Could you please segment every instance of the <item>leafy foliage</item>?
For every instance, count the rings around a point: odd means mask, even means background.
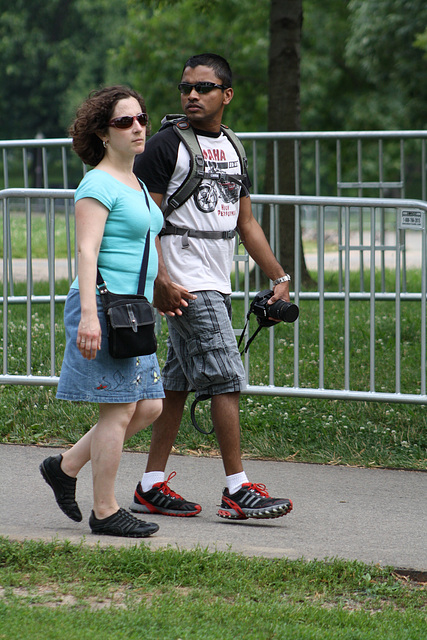
[[[38,133],[46,137],[63,137],[71,120],[74,108],[90,90],[103,83],[105,79],[105,53],[117,43],[117,28],[126,16],[119,4],[106,0],[51,0],[47,2],[40,0],[17,0],[12,5],[4,0],[0,0],[0,57],[2,61],[2,71],[0,87],[0,138],[34,138]]]
[[[237,94],[226,112],[227,123],[238,131],[265,131],[267,126],[270,0],[127,0],[120,4],[111,0],[26,0],[18,0],[13,4],[0,0],[0,55],[2,61],[0,91],[0,139],[34,137],[38,132],[47,137],[65,136],[76,107],[93,88],[115,82],[131,84],[146,97],[155,132],[163,115],[179,109],[178,83],[184,61],[195,53],[210,50],[224,55],[232,64]],[[347,3],[340,0],[304,0],[301,58],[301,125],[303,130],[340,130],[414,128],[424,128],[426,95],[425,66],[427,6],[423,0],[351,0]]]
[[[129,0],[128,5],[128,19],[122,33],[122,44],[113,60],[114,65],[123,70],[127,69],[127,79],[146,99],[155,132],[164,113],[175,113],[180,107],[177,85],[180,80],[184,63],[192,55],[209,51],[222,55],[231,61],[234,83],[238,89],[226,113],[226,123],[236,130],[266,130],[268,22],[268,0],[228,0],[225,10],[225,3],[219,0],[213,3],[204,3],[199,0],[183,0],[179,2],[151,3],[155,7],[147,8],[147,3],[136,0]]]
[[[350,67],[366,77],[366,90],[360,105],[366,104],[374,127],[379,129],[382,123],[388,122],[395,128],[425,128],[425,104],[427,97],[425,63],[422,52],[416,45],[417,39],[427,20],[427,4],[422,0],[384,0],[380,3],[375,0],[349,0],[349,35],[345,50],[345,57]],[[380,103],[375,110],[373,107],[374,97],[380,96]]]

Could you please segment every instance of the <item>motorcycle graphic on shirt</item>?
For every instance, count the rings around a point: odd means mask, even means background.
[[[203,182],[194,196],[196,206],[201,211],[205,213],[213,212],[216,208],[219,199],[226,203],[235,203],[239,198],[240,187],[236,184],[231,182],[217,182],[212,180],[211,182]]]
[[[240,193],[240,186],[241,182],[234,176],[224,171],[218,170],[218,165],[212,166],[206,167],[205,178],[196,191],[193,197],[197,208],[204,213],[209,213],[215,211],[219,200],[225,203],[234,203],[238,201]]]

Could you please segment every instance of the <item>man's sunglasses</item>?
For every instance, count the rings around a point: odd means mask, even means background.
[[[217,88],[223,90],[223,91],[229,87],[211,82],[200,82],[194,84],[183,82],[178,85],[179,92],[185,95],[189,95],[193,89],[200,94],[205,94]]]
[[[134,121],[137,120],[141,126],[146,126],[148,123],[148,114],[142,112],[134,116],[126,116],[118,117],[113,119],[109,122],[109,126],[112,126],[119,129],[127,129],[133,126]]]

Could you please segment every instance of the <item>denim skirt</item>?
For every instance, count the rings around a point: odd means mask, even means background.
[[[156,354],[123,359],[116,359],[109,356],[108,346],[107,327],[101,301],[97,295],[98,315],[102,329],[101,349],[93,360],[88,360],[83,357],[77,347],[76,341],[81,312],[79,289],[71,289],[66,300],[64,312],[64,319],[66,334],[66,345],[56,397],[63,400],[92,402],[99,403],[125,403],[136,402],[143,399],[164,398],[164,393]]]

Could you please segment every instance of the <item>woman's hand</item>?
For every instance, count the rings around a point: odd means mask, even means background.
[[[82,316],[79,324],[76,343],[79,350],[83,357],[89,360],[95,359],[98,351],[101,349],[101,328],[97,314],[96,316],[86,319]]]

